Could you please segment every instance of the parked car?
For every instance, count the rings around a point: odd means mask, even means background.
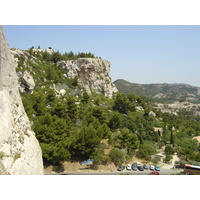
[[[155,171],[160,171],[160,166],[159,165],[155,165]]]
[[[148,164],[145,164],[143,165],[144,169],[148,170],[149,168]]]
[[[149,167],[150,170],[155,170],[155,166],[154,165],[150,165],[150,169]]]
[[[132,170],[137,171],[138,167],[137,169],[137,165],[133,164],[132,166]]]
[[[126,168],[127,170],[131,170],[131,165],[129,164],[127,164]]]
[[[141,165],[140,162],[134,162],[133,165],[140,166]]]
[[[150,175],[160,175],[160,173],[156,171],[153,171],[148,174]]]
[[[121,171],[125,169],[125,166],[119,166],[117,170],[117,171]]]
[[[142,166],[138,166],[138,170],[140,171],[144,171],[144,167]]]

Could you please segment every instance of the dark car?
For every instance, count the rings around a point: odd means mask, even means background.
[[[145,164],[143,165],[144,169],[148,170],[149,168],[148,164]]]
[[[153,171],[148,174],[150,175],[160,175],[160,173],[156,171]]]
[[[132,166],[132,170],[137,171],[138,167],[137,169],[137,165],[133,164]]]
[[[119,166],[117,170],[117,171],[121,171],[125,169],[125,166]]]
[[[138,166],[138,170],[140,171],[144,171],[144,167],[142,166]]]

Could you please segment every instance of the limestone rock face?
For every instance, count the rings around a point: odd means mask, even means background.
[[[33,92],[35,85],[34,79],[33,78],[29,72],[25,71],[23,72],[25,73],[20,73],[21,75],[20,79],[21,78],[20,90],[23,92],[25,91],[31,93]]]
[[[89,94],[91,94],[91,92],[101,93],[110,98],[112,98],[113,94],[114,93],[118,91],[114,84],[113,84],[109,75],[110,73],[110,67],[111,63],[109,61],[97,58],[80,58],[76,60],[62,61],[58,62],[58,64],[64,68],[67,72],[68,79],[69,78],[73,78],[77,77],[79,82],[84,88],[87,92]]]
[[[42,157],[42,153],[38,142],[33,131],[31,129],[30,123],[24,109],[18,90],[18,83],[15,69],[17,65],[12,56],[3,31],[3,27],[0,25],[0,174],[23,175],[27,175],[36,174],[34,175],[44,174]]]

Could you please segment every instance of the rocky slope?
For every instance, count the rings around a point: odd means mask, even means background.
[[[168,103],[162,104],[164,103],[154,103],[154,108],[155,108],[162,111],[164,113],[170,113],[176,115],[182,114],[183,115],[200,116],[200,104],[194,104],[190,102],[185,101],[183,102],[179,102],[177,101],[172,103]]]
[[[97,93],[102,94],[107,97],[112,98],[113,94],[118,91],[114,84],[113,84],[109,75],[111,63],[109,61],[98,58],[80,58],[72,60],[61,60],[54,62],[51,61],[51,58],[49,60],[45,60],[44,52],[47,57],[51,57],[54,56],[57,52],[54,52],[52,48],[50,50],[49,48],[44,50],[33,48],[34,49],[23,51],[19,49],[12,49],[11,52],[14,56],[16,60],[16,62],[21,63],[21,66],[18,66],[17,71],[18,78],[20,83],[20,91],[22,92],[26,91],[27,92],[32,93],[35,86],[38,86],[37,82],[44,86],[44,82],[50,81],[49,76],[49,72],[55,75],[51,80],[54,81],[56,75],[54,74],[59,74],[60,78],[57,83],[51,84],[51,88],[54,88],[56,93],[60,94],[60,90],[62,90],[61,93],[67,92],[63,90],[69,89],[66,83],[66,79],[76,79],[82,88],[89,94],[93,92]],[[44,76],[39,81],[38,76]],[[58,68],[62,68],[62,70]]]
[[[12,56],[4,34],[2,25],[0,28],[0,102],[0,151],[0,174],[22,175],[35,174],[44,174],[43,166],[42,153],[38,142],[33,131],[31,129],[30,123],[24,110],[22,102],[18,90],[18,83],[15,69],[17,65],[14,61]]]

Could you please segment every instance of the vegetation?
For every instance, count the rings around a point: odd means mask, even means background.
[[[143,84],[131,83],[122,79],[117,79],[114,83],[120,92],[127,94],[135,94],[139,96],[144,96],[150,98],[154,98],[155,101],[162,102],[164,102],[185,101],[186,99],[193,102],[198,103],[200,102],[200,97],[198,93],[199,88],[184,84]]]
[[[0,152],[0,158],[1,160],[4,156],[4,153],[2,152]]]
[[[22,56],[18,56],[19,61],[17,71],[22,72],[25,70],[29,71],[35,80],[36,86],[33,93],[21,93],[22,98],[25,109],[29,118],[33,123],[33,129],[40,144],[43,153],[43,157],[45,165],[50,164],[58,165],[67,160],[79,159],[81,161],[90,158],[94,159],[96,165],[107,163],[111,161],[117,165],[121,164],[135,155],[140,158],[147,160],[151,160],[161,146],[165,146],[166,162],[170,160],[172,155],[176,152],[182,159],[191,162],[200,162],[200,149],[197,141],[191,138],[200,135],[200,128],[199,119],[195,118],[187,118],[182,115],[177,116],[172,114],[162,112],[151,107],[151,100],[132,94],[116,93],[112,100],[102,95],[96,94],[89,95],[79,86],[77,78],[71,80],[66,78],[63,74],[67,73],[64,69],[56,64],[59,60],[68,59],[74,59],[85,56],[94,57],[94,54],[85,54],[81,53],[75,54],[73,52],[62,54],[58,52],[51,54],[44,52],[35,52],[32,47],[26,52],[35,58],[27,60]],[[53,86],[60,84],[65,85],[66,93],[62,95],[57,94]],[[80,91],[78,96],[70,93],[71,89],[76,89]],[[153,127],[159,127],[163,129],[163,132],[155,131]],[[106,149],[110,150],[108,154],[104,154]],[[151,115],[150,111],[154,111],[155,115]]]

